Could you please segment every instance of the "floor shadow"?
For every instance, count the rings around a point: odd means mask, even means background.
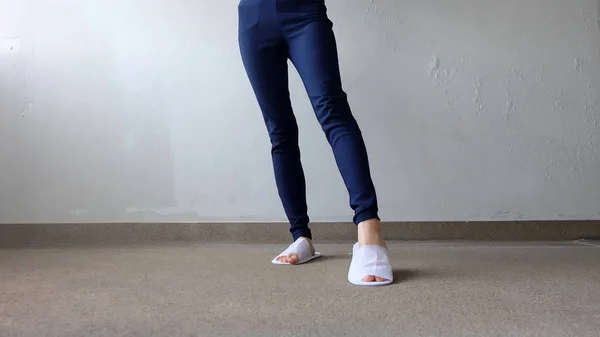
[[[423,270],[405,269],[393,269],[394,284],[401,283],[421,278],[432,277],[432,274],[428,272]]]
[[[315,259],[312,261],[310,262],[321,262],[337,260],[343,259],[346,260],[348,259],[348,255],[323,255],[319,258]]]

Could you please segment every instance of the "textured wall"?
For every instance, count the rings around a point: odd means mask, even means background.
[[[0,0],[0,222],[284,220],[273,182],[267,134],[241,64],[237,46],[236,0],[165,1],[151,0],[108,1],[42,0],[20,1]],[[600,219],[600,28],[598,0],[435,0],[327,1],[339,43],[344,81],[356,116],[364,130],[381,202],[382,216],[388,220]],[[350,220],[348,199],[327,144],[315,119],[297,74],[293,70],[290,87],[301,130],[301,144],[308,184],[312,220]]]

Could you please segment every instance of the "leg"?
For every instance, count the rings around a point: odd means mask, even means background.
[[[370,219],[378,219],[377,197],[371,177],[366,149],[360,129],[351,112],[346,95],[342,88],[338,62],[337,49],[331,23],[324,14],[300,26],[296,32],[289,39],[290,57],[298,71],[304,83],[317,117],[328,140],[333,150],[337,164],[349,193],[350,197],[350,205],[355,212],[354,221],[357,225]]]
[[[310,1],[301,6],[298,20],[286,34],[289,46],[290,57],[302,78],[317,117],[333,150],[336,161],[350,196],[350,205],[355,213],[353,221],[358,227],[358,246],[375,246],[386,247],[381,237],[381,228],[378,214],[377,197],[371,177],[367,152],[360,129],[351,112],[346,95],[342,88],[336,43],[331,21],[327,17],[324,1]],[[368,282],[383,282],[391,279],[391,275],[385,278],[376,275],[366,275],[361,281]],[[303,0],[297,0],[302,4]]]
[[[272,37],[262,36],[265,30],[260,25],[239,31],[239,41],[241,54],[244,66],[262,112],[272,145],[271,153],[277,187],[285,211],[290,223],[290,231],[295,241],[301,237],[311,238],[311,232],[308,226],[309,220],[305,192],[305,178],[300,159],[300,153],[298,145],[298,129],[291,105],[288,88],[287,47],[283,41],[273,42]],[[243,12],[246,8],[240,7],[240,18],[248,21],[248,13]]]

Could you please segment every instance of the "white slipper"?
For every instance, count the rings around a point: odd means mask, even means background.
[[[312,254],[310,246],[306,238],[300,238],[293,243],[284,251],[273,259],[271,263],[278,265],[291,265],[290,263],[277,261],[277,257],[282,256],[286,256],[290,254],[290,253],[294,253],[298,255],[299,262],[295,265],[303,264],[321,256],[321,253],[317,252],[313,255]]]
[[[348,281],[354,285],[363,286],[382,286],[391,284],[393,281],[393,274],[391,265],[389,260],[387,248],[376,245],[366,245],[360,248],[358,243],[356,243],[353,248],[353,254],[351,263],[348,274]],[[368,275],[372,275],[386,279],[388,281],[380,282],[365,282],[361,280]]]

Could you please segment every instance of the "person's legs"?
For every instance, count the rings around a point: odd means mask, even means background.
[[[367,153],[361,131],[349,107],[347,96],[342,87],[336,42],[331,21],[327,18],[324,0],[296,0],[298,12],[296,16],[290,16],[284,28],[284,34],[289,46],[289,56],[301,76],[317,117],[332,148],[337,164],[350,196],[350,205],[355,213],[353,220],[358,227],[358,240],[360,246],[371,245],[386,246],[382,239],[375,188],[372,181]],[[368,282],[384,280],[374,275],[367,275],[362,280]]]
[[[300,153],[298,143],[298,127],[293,113],[288,91],[288,69],[287,64],[288,54],[286,42],[282,39],[276,18],[277,14],[274,6],[269,6],[270,1],[250,0],[242,0],[239,7],[239,45],[244,66],[262,112],[272,145],[271,153],[277,187],[285,211],[290,223],[290,231],[295,241],[301,237],[312,238],[311,232],[308,226],[309,220],[307,210],[304,174],[300,159]]]

